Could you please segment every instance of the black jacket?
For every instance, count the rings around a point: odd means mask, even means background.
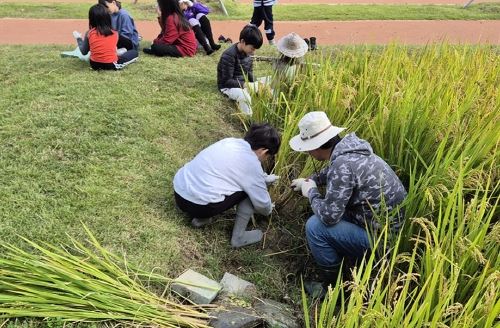
[[[249,82],[253,82],[253,59],[243,52],[238,51],[237,43],[229,48],[222,54],[217,67],[217,83],[219,89],[230,88],[241,88],[245,81],[245,74],[247,77]]]

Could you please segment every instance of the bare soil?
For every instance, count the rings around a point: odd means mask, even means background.
[[[500,20],[492,21],[399,21],[297,21],[291,22],[281,21],[276,23],[275,27],[278,38],[291,32],[295,32],[304,37],[317,36],[318,45],[361,44],[384,44],[395,42],[406,44],[424,44],[445,41],[455,44],[475,44],[479,43],[494,44],[500,44]],[[72,36],[72,31],[77,30],[84,33],[88,27],[88,20],[78,19],[59,19],[55,20],[43,19],[17,19],[5,18],[0,20],[0,44],[60,44],[75,45],[75,41]],[[221,34],[237,41],[240,29],[248,23],[244,21],[212,21],[215,38]],[[160,30],[156,22],[148,21],[136,21],[139,32],[145,40],[153,40]]]

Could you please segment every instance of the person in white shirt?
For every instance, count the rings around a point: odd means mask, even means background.
[[[267,175],[262,168],[262,163],[268,160],[278,152],[281,141],[277,130],[268,124],[252,124],[243,139],[235,138],[226,138],[215,143],[203,150],[192,160],[183,166],[176,174],[173,181],[175,201],[177,206],[191,218],[191,224],[195,227],[201,227],[212,222],[213,217],[237,205],[236,217],[231,240],[231,245],[236,248],[256,243],[262,240],[263,234],[261,230],[246,231],[247,225],[254,212],[264,215],[271,214],[273,206],[267,187],[280,177],[273,175]]]

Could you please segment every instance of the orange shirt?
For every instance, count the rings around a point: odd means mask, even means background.
[[[108,36],[104,36],[98,33],[98,31],[93,27],[88,34],[88,38],[90,50],[90,60],[101,63],[112,63],[117,62],[118,58],[116,51],[118,40],[118,33],[112,30],[113,34]]]

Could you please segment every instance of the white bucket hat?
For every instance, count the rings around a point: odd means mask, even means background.
[[[304,56],[308,50],[308,45],[297,33],[291,33],[278,40],[277,45],[276,45],[279,52],[288,57],[292,58],[296,58]]]
[[[179,0],[179,4],[184,3],[185,3],[190,7],[194,6],[193,5],[193,2],[189,0]]]
[[[344,130],[345,128],[333,126],[327,116],[325,112],[319,111],[314,111],[306,114],[298,123],[300,134],[292,138],[289,143],[290,147],[294,150],[303,152],[317,149],[321,146]]]

